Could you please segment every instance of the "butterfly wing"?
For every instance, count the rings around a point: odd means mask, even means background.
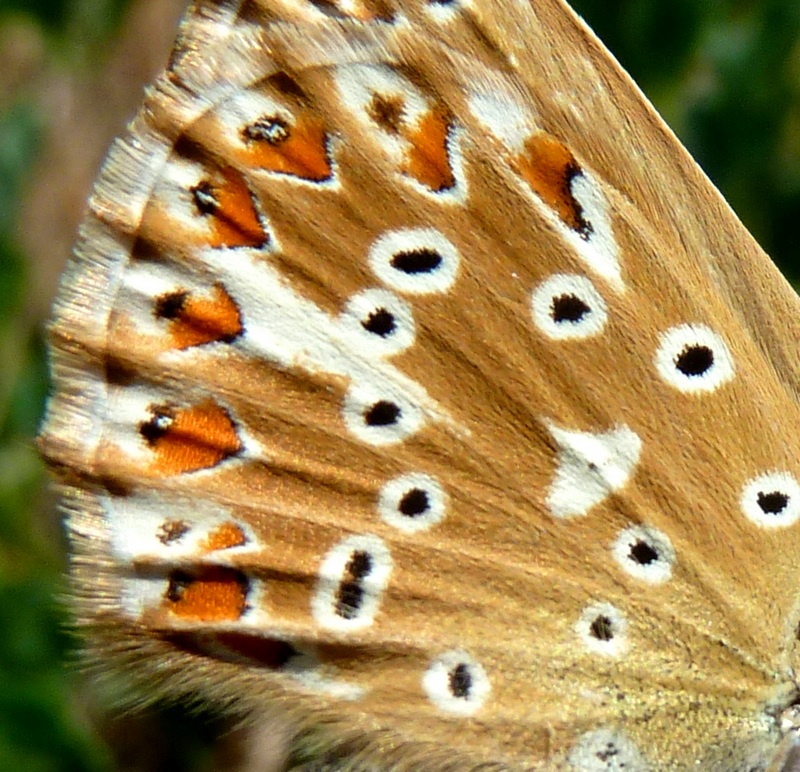
[[[324,742],[345,744],[360,762],[400,769],[656,768],[763,769],[781,740],[779,714],[794,700],[800,453],[788,426],[797,414],[796,297],[628,77],[562,2],[473,2],[458,3],[199,3],[187,19],[172,62],[104,167],[58,300],[51,335],[55,388],[41,442],[59,480],[73,544],[76,606],[91,658],[164,694],[197,693],[247,712],[284,711],[300,728],[322,725]]]

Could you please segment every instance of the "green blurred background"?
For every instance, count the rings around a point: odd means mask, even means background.
[[[74,672],[72,642],[64,630],[66,616],[57,599],[63,589],[64,545],[43,470],[32,445],[47,389],[42,325],[91,182],[107,144],[133,113],[144,84],[164,63],[182,0],[0,0],[0,351],[3,355],[0,375],[0,771],[43,772],[97,770],[212,770],[230,765],[197,737],[218,730],[173,710],[126,718],[108,715],[101,695]],[[800,3],[796,0],[583,0],[573,3],[643,88],[764,247],[792,280],[800,280],[800,254],[796,244],[800,213]]]

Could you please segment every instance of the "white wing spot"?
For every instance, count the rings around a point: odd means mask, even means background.
[[[604,328],[607,321],[607,311],[605,302],[588,278],[578,275],[557,274],[544,281],[532,294],[532,311],[534,323],[548,337],[559,340],[587,338],[599,334]]]
[[[769,529],[792,526],[800,517],[800,486],[794,477],[785,472],[771,472],[757,477],[745,485],[741,498],[741,506],[746,517],[760,527]]]
[[[388,392],[384,393],[368,385],[354,385],[348,391],[344,399],[343,416],[346,426],[356,437],[369,444],[377,446],[386,446],[401,442],[420,428],[423,422],[423,415],[419,407],[406,398]]]
[[[398,292],[412,294],[426,294],[446,292],[455,281],[459,265],[459,255],[456,247],[438,231],[430,228],[414,229],[404,229],[388,232],[375,241],[369,251],[369,263],[373,271],[382,282]]]
[[[419,473],[409,473],[391,480],[382,487],[379,497],[378,508],[381,519],[388,524],[406,533],[414,533],[426,530],[440,522],[445,515],[447,503],[446,495],[441,485],[432,477]]]
[[[583,169],[581,174],[574,176],[570,187],[572,194],[582,209],[585,221],[591,224],[592,232],[587,238],[567,227],[547,209],[548,214],[559,230],[572,245],[588,267],[611,284],[618,292],[624,289],[622,278],[617,244],[614,237],[605,196],[599,184],[587,169]]]
[[[608,603],[597,603],[586,608],[575,626],[575,630],[582,643],[593,653],[611,657],[618,657],[626,651],[628,646],[628,621],[616,607]]]
[[[350,298],[340,318],[343,332],[354,337],[350,344],[367,353],[380,357],[391,356],[404,350],[413,344],[416,335],[411,307],[396,295],[386,290],[370,289],[361,292]]]
[[[462,716],[474,715],[484,704],[491,690],[490,681],[483,667],[463,651],[453,650],[440,655],[430,666],[423,676],[423,687],[432,703],[445,712]]]
[[[360,686],[342,679],[335,678],[328,675],[314,652],[300,648],[297,656],[291,657],[281,671],[305,689],[311,692],[347,701],[356,701],[363,698],[366,690]]]
[[[649,768],[639,751],[623,733],[615,729],[600,729],[582,735],[573,747],[567,759],[572,767],[583,772],[641,772]]]
[[[685,324],[674,327],[662,334],[655,361],[659,373],[664,380],[672,386],[685,393],[714,391],[733,377],[735,368],[731,353],[722,338],[708,327],[701,324]]]
[[[321,566],[316,591],[312,601],[312,613],[316,622],[326,629],[343,632],[366,628],[372,624],[378,611],[381,595],[388,581],[392,568],[391,555],[383,540],[373,535],[356,535],[343,539],[326,554]]]
[[[590,509],[626,484],[639,460],[642,443],[638,435],[624,425],[603,433],[590,433],[566,430],[549,423],[549,430],[559,446],[555,476],[547,494],[546,503],[552,515],[561,518],[585,515]]]
[[[631,575],[648,583],[657,584],[663,583],[670,578],[676,555],[670,540],[664,533],[647,525],[639,525],[624,529],[617,538],[612,549],[613,556],[624,570]]]
[[[538,129],[532,115],[518,101],[502,90],[493,89],[492,91],[482,90],[473,92],[468,95],[467,104],[476,119],[507,147],[518,152],[523,150],[525,139]]]

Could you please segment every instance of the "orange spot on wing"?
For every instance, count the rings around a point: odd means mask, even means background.
[[[151,408],[152,418],[140,427],[140,432],[155,456],[154,468],[161,475],[176,475],[215,467],[226,459],[240,452],[242,447],[234,422],[226,411],[213,401],[186,408],[158,407]]]
[[[447,142],[451,126],[450,118],[442,110],[431,110],[424,117],[415,131],[409,134],[407,138],[411,145],[404,171],[424,186],[435,192],[452,188],[456,184],[448,152]]]
[[[525,153],[517,157],[514,166],[532,189],[556,214],[571,229],[580,232],[586,232],[590,225],[584,218],[582,208],[571,193],[571,184],[574,177],[581,173],[581,168],[566,145],[547,133],[541,132],[528,138],[525,143]]]
[[[243,175],[231,167],[227,167],[220,172],[218,181],[206,180],[192,190],[197,207],[201,215],[208,218],[211,232],[209,245],[213,247],[248,247],[259,248],[265,246],[269,240],[268,235],[259,215],[250,190]]]
[[[238,524],[231,522],[225,522],[212,531],[205,540],[201,543],[200,547],[203,552],[210,552],[242,546],[247,543],[247,536]]]
[[[273,172],[290,175],[314,182],[321,182],[331,178],[332,170],[328,150],[327,137],[322,124],[319,120],[300,114],[291,126],[278,118],[261,119],[262,126],[267,126],[266,122],[274,122],[264,130],[262,137],[258,131],[259,122],[247,128],[244,133],[248,141],[246,160],[254,166]]]
[[[193,575],[183,571],[176,571],[171,575],[168,589],[165,596],[165,604],[171,613],[185,620],[212,622],[231,621],[239,619],[247,609],[247,597],[250,585],[244,574],[234,569],[219,567],[209,567]]]
[[[243,328],[240,311],[236,303],[220,284],[213,286],[210,297],[195,296],[185,292],[172,293],[158,299],[156,306],[156,316],[170,320],[170,334],[176,348],[183,349],[212,342],[230,342],[243,332]]]

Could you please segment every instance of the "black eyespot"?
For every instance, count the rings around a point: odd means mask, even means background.
[[[405,294],[424,295],[447,292],[457,279],[460,260],[460,255],[457,247],[440,232],[432,228],[410,228],[387,231],[373,242],[369,250],[368,261],[372,270],[387,288]]]
[[[460,663],[448,672],[448,683],[450,692],[454,698],[468,699],[472,688],[472,678],[468,664],[464,663]]]
[[[380,400],[369,407],[364,416],[365,423],[369,426],[388,426],[396,424],[400,420],[401,412],[399,406],[392,402],[384,400]]]
[[[424,490],[418,488],[414,488],[405,493],[400,500],[398,510],[404,515],[408,517],[417,517],[426,513],[430,506],[429,494]]]
[[[336,597],[335,614],[345,619],[353,619],[357,617],[364,599],[365,591],[363,580],[372,572],[374,563],[372,557],[367,551],[353,551],[345,569],[344,576],[340,584]]]
[[[569,322],[574,323],[581,321],[587,314],[591,312],[591,307],[580,298],[575,295],[571,295],[563,294],[552,299],[552,306],[551,317],[555,323]]]
[[[151,408],[151,419],[141,424],[139,428],[139,433],[149,445],[153,445],[167,433],[174,420],[174,412],[168,407],[159,407],[155,408]]]
[[[205,215],[214,215],[218,210],[220,205],[216,192],[213,187],[209,182],[204,180],[199,183],[190,189],[194,203],[199,213]]]
[[[758,505],[765,514],[777,515],[782,513],[789,503],[789,496],[779,491],[773,491],[768,493],[760,492],[757,495],[757,501]]]
[[[390,263],[392,267],[407,274],[413,274],[430,273],[436,270],[441,264],[443,260],[442,256],[435,250],[422,248],[412,250],[395,252],[391,259]]]
[[[178,602],[183,598],[184,594],[189,587],[195,580],[188,572],[178,570],[173,572],[170,576],[167,590],[165,596],[168,600],[174,603]]]
[[[396,330],[397,326],[394,315],[385,308],[378,308],[371,312],[367,318],[361,322],[363,328],[369,332],[384,338],[389,336]]]
[[[761,475],[749,481],[744,487],[741,499],[741,507],[746,516],[760,527],[775,528],[793,526],[800,518],[800,482],[789,472],[772,471]]]
[[[685,376],[700,376],[707,372],[714,364],[714,352],[710,347],[703,345],[693,345],[685,347],[676,358],[675,363],[677,369]]]
[[[585,276],[569,274],[554,274],[541,283],[532,293],[532,312],[533,320],[539,330],[549,337],[558,340],[581,339],[599,335],[604,329],[608,316],[606,303],[591,281]]]
[[[441,653],[431,664],[422,679],[423,686],[433,704],[441,710],[460,716],[468,716],[480,711],[490,694],[491,685],[485,669],[466,652],[462,650],[453,650]]]
[[[640,540],[630,547],[630,558],[641,565],[649,565],[659,559],[659,553],[648,543]]]
[[[626,573],[640,580],[656,584],[666,582],[671,578],[672,570],[677,558],[675,550],[668,536],[652,526],[642,524],[628,527],[621,531],[612,549],[612,553],[619,564]]]
[[[429,529],[441,521],[445,515],[447,507],[447,497],[443,488],[435,478],[418,472],[414,472],[396,477],[385,484],[380,493],[378,505],[380,517],[385,522],[409,534]]]
[[[659,373],[666,383],[686,394],[697,394],[716,391],[719,387],[733,379],[735,372],[735,363],[728,347],[722,337],[704,324],[682,324],[671,328],[662,333],[655,359],[655,363]]]
[[[189,294],[187,291],[177,291],[163,295],[156,300],[155,307],[155,317],[165,319],[177,319],[183,311]]]
[[[614,637],[614,628],[612,619],[610,617],[600,614],[592,622],[589,629],[591,635],[598,640],[603,641],[611,641]]]

